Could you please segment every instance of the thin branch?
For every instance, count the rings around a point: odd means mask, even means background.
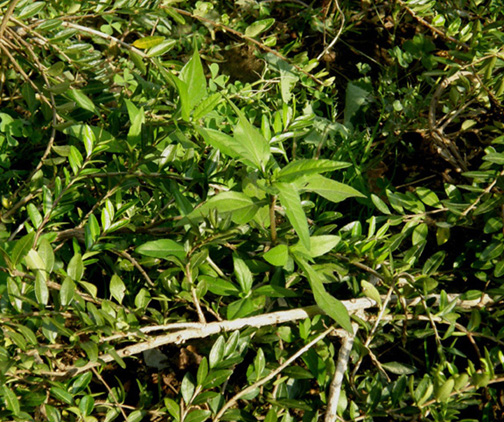
[[[2,40],[3,36],[3,34],[12,15],[17,4],[20,0],[12,0],[8,8],[3,17],[2,21],[0,25],[0,40]]]
[[[473,203],[462,212],[461,216],[465,216],[471,211],[476,208],[476,207],[483,197],[489,193],[490,193],[498,181],[500,177],[504,176],[504,170],[502,170],[499,174],[493,181],[476,199]]]
[[[277,241],[276,218],[275,213],[276,198],[277,199],[276,195],[272,195],[271,197],[269,209],[270,225],[270,229],[271,239],[272,245],[275,245]]]
[[[100,380],[107,390],[116,408],[120,408],[119,409],[123,417],[126,422],[128,421],[128,417],[125,412],[123,408],[118,401],[114,392],[107,383],[104,379],[98,372],[95,368],[91,368],[92,371],[99,380]]]
[[[148,338],[147,341],[131,345],[116,351],[117,355],[122,358],[138,354],[144,351],[160,347],[169,344],[181,344],[191,339],[208,337],[219,333],[239,330],[246,327],[259,327],[275,325],[310,318],[316,315],[324,313],[317,305],[308,307],[276,312],[255,316],[228,321],[211,322],[206,324],[196,323],[191,328]],[[114,362],[114,356],[110,354],[102,354],[98,361],[90,362],[82,367],[70,366],[63,372],[58,375],[64,377],[81,373],[105,363]],[[495,303],[488,295],[484,294],[480,299],[470,300],[460,300],[460,294],[447,294],[447,299],[451,301],[456,300],[459,307],[465,309],[480,307]],[[354,313],[360,310],[368,309],[376,306],[376,302],[368,297],[341,301],[349,313]],[[421,297],[408,300],[408,306],[415,306],[422,301]],[[429,295],[425,299],[434,299],[433,307],[440,302],[440,295]],[[397,296],[392,295],[389,302],[394,303],[398,302]],[[346,332],[342,329],[335,331],[338,335],[342,335]]]
[[[132,265],[139,271],[150,286],[155,287],[155,284],[150,278],[143,268],[138,262],[138,261],[125,251],[113,250],[111,250],[111,252],[126,259],[131,262]]]
[[[333,422],[337,420],[337,408],[341,391],[344,375],[347,369],[349,359],[355,337],[359,327],[357,323],[353,323],[353,334],[348,333],[342,337],[342,344],[338,354],[338,359],[334,376],[331,382],[328,399],[328,405],[325,416],[324,422]]]
[[[268,382],[287,367],[308,350],[334,330],[334,326],[331,326],[295,353],[281,365],[264,377],[240,392],[233,397],[222,407],[213,420],[213,422],[218,422],[225,412],[228,409],[232,406],[242,397]]]
[[[416,14],[416,12],[407,6],[404,1],[398,0],[398,3],[415,19],[420,23],[425,26],[433,32],[439,35],[443,38],[460,46],[467,50],[470,49],[468,45],[448,35],[443,31],[437,28],[420,16]]]
[[[194,280],[193,282],[191,267],[190,262],[188,262],[185,267],[185,270],[186,276],[190,286],[193,302],[196,308],[199,320],[201,324],[205,325],[206,323],[206,319],[201,308],[201,306],[198,298],[197,295],[196,287],[194,285]]]
[[[109,35],[100,31],[80,25],[69,22],[62,22],[62,26],[79,30],[80,31],[85,32],[89,34],[94,35],[109,41],[112,41],[133,52],[139,55],[143,58],[149,58],[149,56],[140,50],[125,42],[111,35]]]
[[[317,56],[316,60],[318,61],[331,49],[332,49],[338,40],[344,28],[345,22],[346,22],[344,14],[341,9],[339,5],[339,1],[335,0],[335,4],[340,16],[341,20],[340,27],[336,35],[329,45]]]

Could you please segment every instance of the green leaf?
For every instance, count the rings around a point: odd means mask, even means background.
[[[135,40],[131,45],[139,49],[149,49],[154,47],[162,43],[165,39],[165,37],[161,36],[148,36]]]
[[[349,167],[349,163],[335,161],[324,159],[300,159],[291,162],[279,171],[277,175],[277,180],[280,182],[291,182],[299,178],[336,170]]]
[[[193,115],[193,120],[198,120],[204,117],[209,113],[214,110],[217,105],[222,101],[222,95],[219,93],[215,93],[203,100],[195,109]]]
[[[480,261],[486,261],[498,258],[501,256],[504,251],[504,242],[500,241],[495,241],[485,248],[479,257]]]
[[[249,293],[252,287],[253,282],[253,278],[252,274],[250,270],[243,260],[235,254],[233,254],[234,272],[243,293]]]
[[[241,153],[243,154],[241,158],[249,161],[258,169],[264,171],[266,164],[269,160],[270,156],[270,149],[269,142],[266,140],[258,129],[251,125],[243,113],[230,101],[229,102],[240,120],[234,129],[234,138],[242,147]]]
[[[45,271],[37,271],[35,279],[35,293],[38,303],[43,305],[47,305],[49,298],[49,291],[46,282],[46,277],[43,275]]]
[[[375,194],[371,194],[371,199],[373,203],[378,210],[384,214],[388,215],[392,214],[391,213],[388,207],[384,201],[376,195]]]
[[[45,267],[45,270],[49,275],[52,271],[54,266],[55,260],[54,252],[52,247],[49,241],[44,236],[41,240],[39,244],[38,253],[40,257],[44,263]]]
[[[186,253],[184,247],[178,243],[172,240],[168,239],[158,239],[160,240],[150,241],[145,243],[135,249],[137,253],[148,256],[157,258],[166,259],[170,256],[174,256],[183,261],[186,257]]]
[[[127,422],[142,422],[147,415],[147,412],[144,410],[135,410],[129,414],[128,417]]]
[[[361,280],[361,288],[364,295],[369,298],[375,301],[380,308],[382,307],[382,304],[380,295],[378,291],[374,285],[364,280]]]
[[[51,387],[50,389],[50,393],[54,398],[67,404],[72,405],[73,403],[73,396],[65,390],[61,388],[57,387]]]
[[[130,100],[126,99],[124,104],[126,104],[131,125],[128,132],[127,137],[128,144],[132,147],[136,146],[141,140],[142,136],[142,127],[145,122],[145,113],[143,107],[137,108]]]
[[[279,183],[278,182],[273,184],[279,191],[279,199],[289,221],[298,235],[303,246],[309,251],[311,247],[310,244],[310,240],[309,229],[306,216],[302,207],[300,198],[295,184]]]
[[[310,236],[310,248],[311,249],[307,250],[300,241],[290,248],[291,251],[301,253],[312,258],[322,256],[329,252],[339,244],[341,239],[339,236],[333,235],[323,235],[319,236]]]
[[[91,214],[84,228],[85,236],[85,243],[87,250],[91,249],[96,242],[100,236],[100,227],[98,222],[94,214]]]
[[[249,298],[240,299],[229,304],[227,308],[226,315],[229,320],[245,317],[253,314],[264,307],[265,297],[261,296],[253,299]]]
[[[192,373],[187,372],[184,376],[181,384],[181,388],[180,390],[183,398],[186,405],[189,405],[191,402],[191,400],[195,390],[195,383],[191,374]]]
[[[420,199],[423,203],[429,206],[437,207],[441,205],[440,201],[437,195],[429,189],[422,187],[416,187],[415,192]]]
[[[424,243],[427,241],[428,231],[428,225],[424,223],[421,223],[416,226],[413,231],[412,236],[412,244],[415,245],[419,244]]]
[[[30,202],[27,206],[27,211],[30,219],[35,228],[38,229],[42,223],[43,219],[43,218],[39,211],[35,205],[31,203]]]
[[[252,38],[257,36],[263,32],[267,30],[275,23],[275,19],[271,18],[267,19],[256,21],[247,27],[245,31],[245,36],[250,37]]]
[[[110,292],[112,296],[116,299],[119,304],[121,304],[124,297],[126,288],[121,278],[116,274],[115,274],[111,277],[110,286]]]
[[[17,19],[25,19],[34,16],[40,12],[41,10],[45,8],[47,2],[43,1],[37,1],[30,4],[29,4],[22,9],[17,16]]]
[[[231,213],[231,220],[237,224],[245,224],[252,220],[260,207],[251,198],[241,192],[227,191],[214,196],[201,206],[193,210],[187,217],[190,220],[198,220],[209,215],[209,214],[212,209],[216,209],[221,217]]]
[[[314,175],[298,181],[295,184],[303,191],[307,191],[314,192],[327,199],[332,202],[338,203],[350,197],[363,197],[365,196],[355,189],[347,185],[332,180],[320,175]]]
[[[53,205],[53,201],[52,194],[51,190],[44,185],[43,187],[42,185],[43,195],[43,210],[44,216],[46,216],[52,211]]]
[[[12,250],[11,257],[11,261],[13,266],[17,266],[21,260],[28,252],[32,248],[35,236],[35,232],[31,232],[20,239],[16,242]]]
[[[82,415],[84,416],[88,416],[92,413],[94,406],[94,399],[92,395],[86,395],[81,398],[79,405],[79,409]]]
[[[289,254],[288,253],[288,246],[281,244],[283,245],[278,245],[271,249],[267,252],[263,254],[263,258],[272,265],[281,267],[287,264]]]
[[[195,49],[192,57],[186,65],[184,66],[179,75],[179,80],[182,81],[186,88],[183,96],[181,93],[181,101],[186,105],[186,110],[190,113],[194,108],[207,94],[207,85],[202,64],[197,50]],[[189,119],[187,114],[185,120]]]
[[[504,163],[504,153],[498,153],[494,152],[496,153],[489,153],[483,157],[483,160],[491,162],[496,164],[503,165]]]
[[[212,370],[208,375],[205,380],[203,384],[203,389],[208,389],[216,387],[220,385],[225,381],[233,374],[233,370]]]
[[[299,366],[291,366],[284,369],[283,373],[291,378],[296,379],[310,379],[314,378],[313,374],[311,372],[304,368]]]
[[[359,110],[360,108],[369,103],[371,96],[371,92],[366,89],[364,89],[354,83],[351,82],[347,84],[345,100],[344,119],[344,123],[346,127],[351,126],[351,120]]]
[[[399,375],[407,375],[415,373],[417,370],[415,367],[402,363],[394,361],[392,362],[382,363],[382,366],[388,371],[394,374]]]
[[[91,381],[93,377],[93,372],[89,371],[77,376],[77,377],[73,382],[71,388],[71,394],[76,394],[80,392],[85,390]]]
[[[81,342],[80,345],[81,347],[85,352],[91,362],[96,362],[98,358],[99,351],[98,349],[98,345],[93,341],[88,341],[84,342]]]
[[[73,256],[68,265],[67,272],[68,276],[72,278],[72,280],[76,281],[77,282],[81,280],[83,275],[84,269],[83,261],[81,255],[77,253]]]
[[[74,174],[74,176],[78,174],[82,167],[83,162],[83,158],[81,154],[78,150],[77,148],[72,145],[70,148],[69,163],[71,167]]]
[[[209,367],[207,358],[203,357],[199,365],[197,373],[197,385],[201,386],[203,383],[208,374]]]
[[[277,66],[278,66],[280,74],[280,88],[281,92],[282,100],[285,104],[289,103],[292,97],[292,90],[299,78],[294,72],[294,67],[285,61],[283,60],[278,60]]]
[[[26,263],[28,267],[32,270],[37,271],[44,271],[45,269],[45,264],[44,262],[38,253],[38,252],[33,249],[30,249],[27,254],[25,258]]]
[[[496,265],[494,269],[494,276],[497,278],[499,278],[503,276],[504,274],[504,260],[500,260]]]
[[[209,410],[196,409],[189,412],[186,417],[185,416],[184,422],[202,422],[208,419],[211,415],[211,411]]]
[[[444,382],[437,390],[435,394],[436,398],[439,402],[446,402],[450,396],[454,388],[455,382],[454,378],[450,378]]]
[[[218,337],[218,338],[213,345],[211,350],[209,354],[209,364],[210,368],[214,368],[216,366],[221,362],[224,355],[225,341],[224,337],[222,335]]]
[[[81,90],[75,89],[71,89],[66,91],[66,95],[69,99],[74,101],[80,107],[95,114],[95,115],[99,115],[99,111],[95,105],[90,98],[85,95]]]
[[[20,412],[20,404],[18,399],[16,395],[8,386],[4,384],[1,388],[1,393],[3,397],[6,408],[10,411],[15,415],[18,415]]]
[[[200,276],[200,279],[207,281],[208,290],[213,294],[221,296],[238,295],[240,291],[235,285],[225,280],[219,278],[203,276]]]
[[[179,420],[180,416],[180,407],[178,403],[174,400],[167,397],[164,398],[164,403],[166,407],[166,408],[172,417],[177,421]]]
[[[348,312],[344,305],[338,300],[326,292],[321,276],[300,256],[294,256],[299,265],[303,270],[309,282],[314,294],[315,301],[320,308],[328,315],[336,321],[339,325],[350,333],[353,333],[353,330]]]

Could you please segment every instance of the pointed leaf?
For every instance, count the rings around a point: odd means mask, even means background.
[[[32,248],[35,235],[35,232],[31,232],[20,239],[16,242],[13,248],[11,255],[11,262],[15,267],[28,252]]]
[[[181,260],[185,260],[186,254],[184,247],[178,243],[172,240],[168,239],[159,239],[161,240],[151,241],[147,242],[140,246],[136,248],[136,252],[140,254],[152,257],[165,259],[170,256],[174,256]]]
[[[274,18],[270,18],[268,19],[260,20],[254,22],[245,29],[245,35],[252,38],[255,37],[263,32],[267,30],[275,23],[275,19]]]
[[[182,101],[187,100],[189,110],[192,111],[197,104],[207,95],[207,91],[206,80],[202,64],[197,50],[195,49],[192,57],[180,72],[179,79],[185,83],[187,87],[187,94],[185,99],[181,97]]]
[[[195,390],[195,383],[193,379],[193,377],[190,372],[187,372],[183,378],[181,385],[181,393],[183,398],[186,405],[190,404],[191,400],[192,397]]]
[[[227,192],[223,192],[209,199],[208,201],[198,208],[195,209],[186,217],[191,220],[197,220],[207,216],[212,209],[216,209],[221,216],[231,213],[232,220],[237,224],[245,224],[253,219],[259,208],[256,202],[246,195],[240,192],[229,191]]]
[[[300,160],[293,161],[280,170],[277,176],[277,180],[281,182],[290,182],[301,177],[312,175],[349,167],[351,163],[333,161],[333,160],[322,159],[318,160],[312,159],[298,159]]]
[[[27,206],[27,211],[30,219],[33,225],[36,229],[38,229],[42,223],[43,219],[42,215],[41,214],[35,205],[31,203],[30,202]]]
[[[333,202],[338,203],[349,197],[363,197],[365,196],[355,189],[347,185],[332,180],[320,175],[314,175],[295,183],[299,186],[301,190],[314,192]]]
[[[122,280],[117,274],[114,274],[111,279],[110,284],[110,292],[112,296],[116,299],[119,304],[121,304],[124,297],[125,292],[126,288],[123,281]]]
[[[264,170],[270,156],[270,147],[268,141],[263,136],[260,131],[251,124],[250,123],[242,112],[231,102],[230,103],[239,118],[239,122],[234,129],[234,137],[239,144],[241,144],[244,149],[246,155],[243,155],[242,158],[248,160],[253,163],[256,168],[260,170]]]
[[[382,304],[380,295],[378,291],[375,286],[371,283],[367,282],[366,280],[362,280],[361,283],[361,288],[364,295],[369,298],[375,301],[380,308],[381,308]]]
[[[220,131],[208,128],[198,127],[196,129],[200,134],[203,138],[206,143],[219,150],[224,154],[232,158],[241,159],[246,152],[243,148],[239,142],[232,137]],[[253,166],[253,162],[246,160],[244,162],[248,165]]]
[[[295,256],[295,259],[303,270],[308,280],[313,291],[315,300],[318,306],[328,315],[336,321],[339,325],[350,333],[353,333],[353,330],[348,312],[344,305],[338,300],[329,294],[325,289],[321,276],[300,256]]]
[[[330,251],[338,245],[341,239],[339,236],[331,235],[323,235],[319,236],[310,236],[310,251],[306,250],[301,242],[296,243],[289,249],[293,252],[299,252],[312,258],[324,255]]]
[[[243,293],[249,293],[252,287],[253,282],[253,278],[252,274],[250,270],[243,260],[235,254],[233,254],[234,272],[237,278],[239,284]]]
[[[50,243],[46,238],[42,238],[39,245],[38,253],[45,265],[45,269],[48,274],[52,272],[54,265],[55,260],[54,253],[53,249]]]
[[[49,298],[49,291],[46,283],[46,279],[44,275],[44,271],[38,271],[35,278],[35,293],[38,304],[47,305]]]
[[[18,399],[15,393],[5,384],[1,387],[1,392],[5,406],[5,407],[15,415],[17,415],[20,411],[20,404]]]
[[[264,253],[263,257],[266,261],[272,265],[281,267],[287,264],[288,258],[288,247],[285,245],[278,245]]]
[[[82,257],[80,254],[75,254],[70,261],[68,265],[67,272],[69,277],[70,277],[75,281],[79,282],[82,278],[84,270],[84,267]]]
[[[299,196],[297,188],[294,184],[280,183],[275,183],[274,185],[279,191],[279,198],[282,206],[285,210],[288,219],[291,224],[298,235],[303,246],[309,251],[311,247],[310,244],[310,240],[309,229],[307,219],[301,204],[301,200]]]
[[[219,337],[215,342],[210,352],[209,357],[208,363],[210,368],[213,368],[221,362],[224,356],[225,340],[223,336],[219,336]]]
[[[135,40],[132,44],[133,46],[139,49],[147,49],[152,48],[160,44],[164,41],[165,37],[161,36],[148,36]]]
[[[64,307],[68,306],[70,304],[74,297],[75,289],[75,284],[73,280],[69,277],[66,277],[63,282],[59,293],[61,305]]]
[[[100,114],[96,107],[94,103],[80,90],[76,89],[71,89],[66,91],[66,95],[72,100],[80,107],[97,115]]]

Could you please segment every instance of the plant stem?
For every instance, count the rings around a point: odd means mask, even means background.
[[[277,198],[275,194],[271,196],[269,213],[270,215],[270,225],[271,241],[274,246],[277,242],[277,238],[276,221],[275,212],[276,200]]]

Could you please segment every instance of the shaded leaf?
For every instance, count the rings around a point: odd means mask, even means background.
[[[311,247],[310,244],[310,237],[307,219],[301,204],[301,200],[298,193],[295,185],[291,184],[277,182],[273,184],[279,191],[279,198],[289,221],[298,235],[300,239],[301,244],[309,251]]]
[[[296,256],[296,260],[304,272],[308,280],[313,291],[315,300],[318,306],[328,315],[336,321],[339,325],[350,333],[353,333],[353,330],[348,312],[344,305],[338,300],[326,292],[321,276],[301,257]]]

